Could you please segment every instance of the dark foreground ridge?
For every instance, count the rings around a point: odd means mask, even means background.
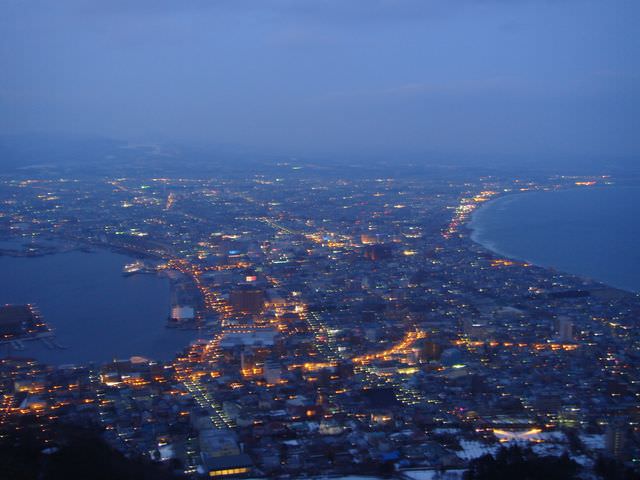
[[[98,429],[55,424],[51,425],[51,430],[56,432],[52,440],[43,443],[27,423],[24,430],[0,441],[0,464],[2,469],[0,477],[9,480],[72,480],[79,479],[106,480],[168,480],[180,478],[170,473],[168,465],[161,465],[139,456],[128,457],[108,445],[101,437]]]

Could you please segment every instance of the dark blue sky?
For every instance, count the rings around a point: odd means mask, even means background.
[[[459,154],[633,156],[640,153],[639,117],[640,109],[640,3],[636,0],[211,0],[100,0],[0,0],[0,133],[39,132],[96,134],[138,140],[166,139],[216,144],[231,144],[304,152],[432,151]]]

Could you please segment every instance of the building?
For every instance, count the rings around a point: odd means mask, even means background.
[[[201,453],[204,458],[209,457],[215,458],[220,457],[240,455],[240,450],[232,432],[213,428],[207,428],[201,430],[199,434],[199,444]]]
[[[0,307],[0,337],[13,337],[22,334],[24,330],[23,325],[34,321],[33,313],[28,305],[7,305]]]
[[[361,243],[364,245],[372,245],[378,243],[378,236],[375,234],[364,233],[360,235]]]
[[[235,455],[213,457],[206,457],[204,461],[209,477],[216,478],[239,478],[248,476],[251,472],[253,468],[253,463],[248,455],[243,453]]]
[[[628,424],[624,418],[618,418],[611,421],[605,433],[605,450],[608,455],[616,460],[623,461],[627,460],[628,454],[627,444],[628,430]]]
[[[552,393],[545,393],[537,396],[534,406],[537,411],[542,414],[553,415],[558,415],[561,409],[562,405],[562,399],[560,395]]]
[[[264,328],[258,330],[236,331],[225,333],[220,342],[220,347],[224,349],[229,349],[240,346],[245,347],[250,347],[273,346],[279,333],[274,329],[270,328]]]
[[[559,341],[564,342],[571,342],[574,340],[573,333],[573,322],[569,318],[565,317],[561,317],[557,319],[557,325],[558,335]]]
[[[279,363],[274,361],[267,361],[264,365],[263,371],[263,375],[267,383],[272,385],[277,383],[281,380],[282,376],[282,371]]]
[[[229,298],[229,303],[236,313],[252,314],[255,315],[261,313],[264,307],[265,299],[265,291],[250,285],[242,285],[231,291]]]
[[[364,250],[364,257],[372,261],[377,261],[392,258],[392,250],[389,245],[381,244],[376,244],[374,245],[368,245]]]
[[[418,342],[418,346],[421,347],[419,353],[422,361],[439,360],[442,354],[444,347],[442,343],[424,339]]]
[[[187,306],[181,306],[177,305],[172,308],[171,313],[171,320],[178,321],[193,320],[195,316],[194,308]]]

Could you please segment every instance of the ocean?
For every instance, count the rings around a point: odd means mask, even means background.
[[[470,224],[473,240],[500,255],[592,279],[614,287],[640,293],[640,187],[611,187],[584,187],[555,191],[540,191],[508,195],[489,202],[476,211]]]

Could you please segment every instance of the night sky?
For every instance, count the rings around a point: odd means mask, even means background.
[[[640,152],[639,118],[640,108],[640,3],[635,0],[394,0],[182,0],[36,1],[0,0],[0,135],[30,132],[101,135],[137,141],[173,141],[239,145],[302,152],[445,152],[453,155],[634,156]]]

